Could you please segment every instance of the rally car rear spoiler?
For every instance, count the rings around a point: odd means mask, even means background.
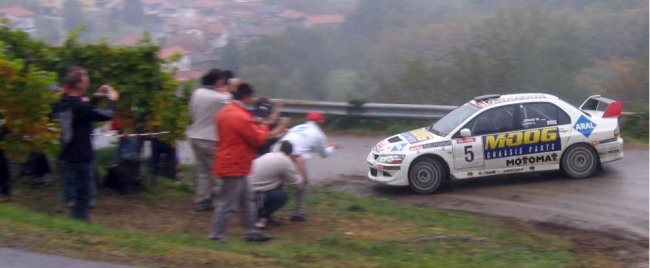
[[[603,118],[619,117],[622,112],[622,102],[606,98],[599,95],[594,95],[587,98],[582,104],[579,109],[586,112],[591,111],[596,111],[603,112],[602,117]]]

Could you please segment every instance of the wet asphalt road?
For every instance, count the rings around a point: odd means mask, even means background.
[[[337,136],[329,139],[341,143],[343,148],[327,159],[314,159],[309,163],[311,175],[315,184],[335,187],[356,193],[381,196],[417,205],[479,213],[533,221],[547,222],[587,230],[604,231],[617,234],[630,239],[647,241],[649,233],[649,196],[648,149],[643,147],[626,146],[624,160],[605,164],[603,173],[591,178],[575,180],[567,177],[559,172],[551,172],[527,175],[512,175],[504,177],[485,178],[459,182],[453,187],[447,187],[436,194],[424,196],[415,194],[407,187],[394,187],[379,185],[366,179],[365,159],[370,150],[381,137],[365,137]]]
[[[34,253],[15,249],[0,247],[0,267],[23,268],[32,268],[36,267],[43,268],[120,268],[125,268],[129,266],[117,265],[108,263],[80,260],[53,255]]]

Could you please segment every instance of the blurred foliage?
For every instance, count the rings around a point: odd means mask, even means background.
[[[648,2],[640,0],[610,1],[604,0],[582,1],[487,0],[483,1],[463,0],[448,1],[444,0],[358,0],[355,8],[345,14],[346,20],[340,27],[313,27],[305,29],[291,29],[280,35],[264,37],[240,48],[242,77],[255,82],[256,86],[278,98],[306,98],[343,101],[350,98],[362,98],[370,102],[412,103],[458,105],[475,96],[490,93],[541,92],[554,94],[573,103],[578,103],[594,92],[603,94],[611,98],[623,100],[626,108],[647,107]],[[292,4],[298,11],[306,11],[315,8],[304,1],[289,1],[275,0],[279,4]],[[258,79],[254,70],[263,70],[263,77]],[[630,71],[619,72],[624,64]]]
[[[0,118],[3,122],[0,126],[0,150],[4,150],[9,158],[25,160],[30,151],[39,151],[53,153],[57,148],[58,133],[50,119],[50,104],[55,101],[55,94],[47,88],[55,81],[55,74],[41,70],[35,66],[30,66],[25,60],[15,59],[9,59],[0,52]]]
[[[2,101],[24,109],[33,109],[28,112],[12,111],[12,115],[5,115],[9,124],[31,120],[42,129],[48,126],[47,120],[30,118],[51,113],[51,104],[56,101],[48,88],[64,75],[70,66],[82,66],[88,70],[90,75],[90,86],[88,94],[93,94],[96,88],[104,84],[109,84],[116,88],[120,94],[117,116],[124,131],[128,133],[138,133],[160,131],[171,131],[170,135],[163,135],[159,138],[168,143],[184,136],[184,130],[189,121],[185,100],[182,95],[186,90],[187,85],[182,85],[175,81],[172,71],[166,71],[166,62],[157,56],[160,47],[153,45],[146,34],[138,45],[131,47],[111,47],[105,42],[90,44],[82,44],[77,41],[81,29],[72,32],[62,46],[50,46],[38,41],[32,40],[25,32],[13,31],[3,26],[0,30],[0,40],[4,45],[4,50],[0,51],[6,71],[1,74],[3,96]],[[26,129],[15,129],[10,129],[10,134],[1,140],[7,143],[14,143],[27,134],[37,140],[43,139],[55,144],[58,137],[54,137],[51,132],[30,132]],[[26,59],[33,62],[28,73],[20,72]],[[7,140],[7,137],[19,137],[14,140]]]
[[[650,118],[648,114],[648,109],[646,106],[646,110],[634,115],[628,115],[622,116],[620,120],[621,134],[623,138],[631,138],[639,142],[647,144],[649,141],[649,124]]]

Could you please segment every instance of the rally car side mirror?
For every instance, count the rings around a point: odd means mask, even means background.
[[[461,137],[469,137],[471,136],[471,132],[470,129],[466,128],[464,128],[460,130],[460,133]]]

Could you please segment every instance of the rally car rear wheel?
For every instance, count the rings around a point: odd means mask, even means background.
[[[592,176],[597,170],[599,166],[599,157],[593,148],[585,144],[577,144],[567,148],[562,157],[561,162],[562,170],[569,176],[573,178],[586,178]]]
[[[408,176],[410,189],[419,194],[430,194],[438,190],[444,180],[447,176],[447,172],[444,165],[440,160],[429,158],[422,158],[415,161],[410,167]]]

